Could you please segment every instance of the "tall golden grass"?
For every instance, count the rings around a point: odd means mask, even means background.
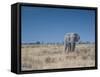
[[[95,66],[95,45],[93,44],[79,44],[78,46],[77,44],[75,51],[73,52],[65,52],[64,50],[64,46],[62,45],[23,45],[21,49],[21,69],[24,70],[36,70],[51,69],[66,68],[71,68],[84,67],[88,67]]]

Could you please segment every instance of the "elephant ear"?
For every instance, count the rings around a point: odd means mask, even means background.
[[[75,34],[76,38],[75,36],[75,40],[77,43],[80,39],[80,36],[77,34]]]

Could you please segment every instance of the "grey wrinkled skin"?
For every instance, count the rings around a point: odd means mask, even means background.
[[[75,51],[76,43],[77,42],[80,40],[80,36],[76,33],[66,33],[64,37],[64,43],[65,53],[67,50],[67,52],[71,51]]]

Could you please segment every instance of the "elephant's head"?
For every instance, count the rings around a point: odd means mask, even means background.
[[[73,33],[71,37],[70,38],[71,40],[72,38],[74,42],[78,42],[80,40],[80,36],[76,33]]]
[[[67,40],[67,42],[78,42],[80,40],[80,36],[76,33],[67,33],[65,36],[65,40]]]

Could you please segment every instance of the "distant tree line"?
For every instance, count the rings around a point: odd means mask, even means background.
[[[39,44],[37,45],[41,44],[44,45],[42,44],[49,45],[63,45],[65,43],[63,42],[45,42],[35,41],[37,42],[27,43],[22,43],[22,44],[26,45],[30,45]]]
[[[34,45],[35,44],[40,45],[38,44],[45,45],[43,44],[48,45],[64,45],[64,44],[63,40],[62,42],[46,42],[46,43],[42,41],[43,42],[37,41],[36,42],[28,43],[22,43],[25,45]],[[84,42],[85,41],[80,41],[76,44],[95,44],[95,42],[86,41]]]
[[[95,44],[95,42],[85,41],[79,41],[79,44]]]

